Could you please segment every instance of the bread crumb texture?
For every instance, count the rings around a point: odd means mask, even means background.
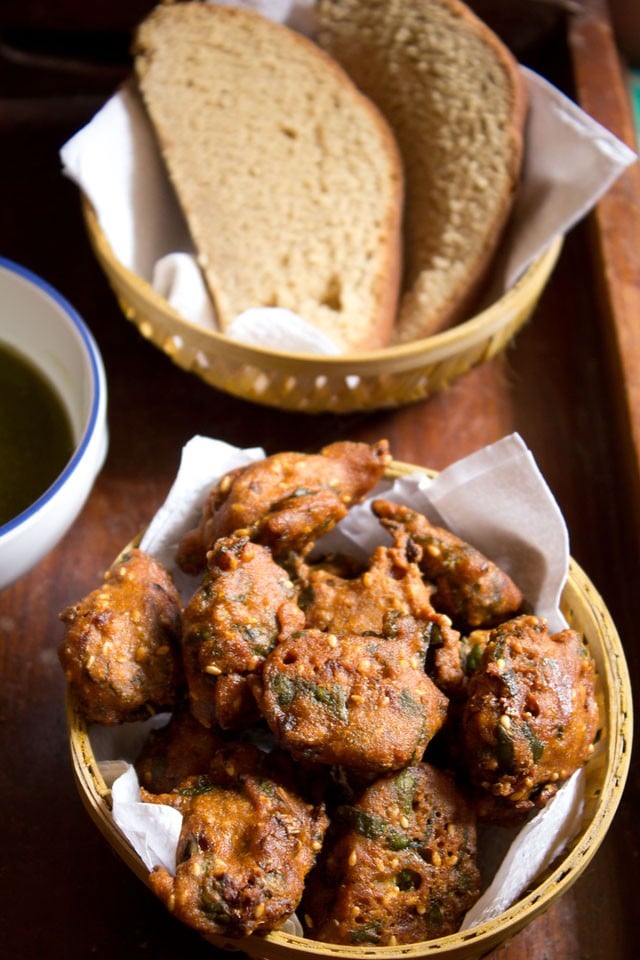
[[[405,182],[403,293],[394,337],[401,342],[430,335],[463,318],[485,275],[507,219],[520,173],[526,96],[518,65],[499,39],[462,2],[448,0],[319,0],[317,7],[320,22],[319,43],[341,63],[358,85],[380,108],[394,131],[404,162]]]
[[[171,178],[188,223],[223,331],[237,314],[250,307],[277,306],[296,311],[347,351],[375,348],[388,344],[396,311],[401,268],[402,165],[395,140],[378,110],[363,96],[334,59],[309,40],[250,11],[206,4],[158,5],[138,29],[133,50],[139,86]]]

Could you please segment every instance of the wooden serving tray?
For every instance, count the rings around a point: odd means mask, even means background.
[[[0,5],[0,174],[5,190],[0,208],[1,253],[39,273],[63,293],[87,321],[104,355],[109,389],[110,455],[78,522],[51,556],[0,596],[0,762],[6,788],[0,792],[0,817],[5,825],[1,890],[6,908],[2,931],[5,956],[57,960],[122,957],[209,960],[213,948],[175,922],[109,847],[81,806],[70,765],[64,707],[64,680],[54,654],[61,633],[57,613],[88,591],[133,530],[142,529],[165,497],[176,470],[176,452],[194,432],[223,436],[234,445],[312,451],[337,438],[373,442],[386,435],[396,459],[442,467],[515,429],[521,433],[558,500],[569,527],[572,555],[599,590],[618,628],[634,688],[640,685],[637,588],[640,572],[640,170],[634,165],[615,183],[593,213],[568,234],[554,272],[533,316],[511,347],[432,398],[392,412],[313,416],[274,412],[220,393],[175,366],[123,317],[88,244],[75,186],[61,176],[58,148],[100,108],[129,70],[127,60],[107,57],[112,46],[126,53],[129,30],[155,0],[113,0],[109,2],[8,0]],[[632,877],[640,856],[640,765],[632,763],[618,810],[598,851],[569,891],[505,945],[488,954],[494,960],[546,957],[627,960],[638,955],[640,919]],[[522,60],[547,77],[629,145],[636,143],[624,67],[616,47],[605,0],[477,0],[477,5],[498,9],[514,23],[518,38],[536,28]]]
[[[615,182],[599,203],[589,219],[594,284],[599,303],[603,342],[606,348],[610,390],[615,416],[614,428],[618,438],[620,459],[625,477],[624,492],[633,511],[636,532],[640,538],[640,339],[638,335],[638,321],[640,317],[640,166],[637,162]],[[606,4],[603,0],[582,0],[576,13],[568,20],[567,39],[576,99],[587,112],[635,150],[638,146],[638,133],[634,123],[628,67],[622,60],[613,40]]]

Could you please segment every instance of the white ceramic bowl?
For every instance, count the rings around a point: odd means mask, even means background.
[[[108,441],[106,416],[107,396],[105,373],[99,350],[88,328],[72,306],[52,287],[27,269],[0,256],[0,340],[31,361],[56,389],[68,413],[75,446],[71,457],[62,471],[48,489],[33,503],[14,518],[0,527],[0,590],[27,572],[53,548],[67,531],[82,509],[106,456]]]

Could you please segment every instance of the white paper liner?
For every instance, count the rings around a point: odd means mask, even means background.
[[[467,539],[488,556],[501,564],[519,585],[526,585],[525,593],[535,612],[548,618],[551,633],[567,626],[558,604],[568,571],[569,553],[568,536],[562,515],[528,448],[518,434],[511,434],[444,469],[433,480],[421,472],[393,481],[383,480],[364,503],[353,507],[345,519],[319,543],[318,549],[343,549],[367,558],[376,546],[390,539],[370,510],[370,499],[381,496],[412,506]],[[585,778],[581,770],[566,783],[554,799],[523,828],[510,832],[501,828],[481,828],[479,849],[480,866],[486,890],[465,920],[465,926],[475,925],[500,914],[522,894],[537,876],[561,851],[579,829]],[[181,819],[174,809],[169,816],[162,805],[140,804],[136,774],[131,766],[150,728],[166,723],[169,715],[162,715],[142,724],[128,724],[115,728],[91,727],[90,736],[102,773],[113,781],[113,818],[150,871],[157,863],[173,870]],[[141,547],[163,562],[174,576],[185,601],[199,585],[199,578],[182,575],[173,560],[181,534],[195,525],[207,490],[228,470],[265,456],[259,448],[242,450],[218,440],[195,436],[184,447],[177,476],[167,497],[142,538]],[[495,850],[506,851],[496,863]]]
[[[194,255],[192,242],[163,168],[146,115],[131,80],[60,151],[63,170],[89,198],[117,260],[148,282],[185,318],[207,329],[217,329],[215,312]],[[541,76],[522,66],[530,100],[521,183],[508,230],[494,267],[489,300],[498,299],[558,235],[565,234],[591,209],[619,175],[638,158],[635,153]],[[338,348],[303,318],[292,312],[271,313],[279,308],[256,308],[233,324],[226,334],[244,343],[295,352],[326,354],[338,353]],[[252,8],[312,37],[314,30],[314,0],[231,0],[227,5]]]
[[[176,870],[176,849],[182,823],[182,815],[172,806],[140,802],[139,785],[134,767],[130,766],[112,785],[112,795],[114,820],[126,836],[149,871],[160,865],[174,875]]]
[[[488,888],[466,915],[461,927],[462,931],[488,921],[500,915],[528,888],[532,880],[561,853],[565,846],[579,831],[584,801],[584,775],[580,769],[560,788],[552,801],[522,827],[509,847]],[[484,831],[483,841],[487,849],[491,849],[491,841],[499,827],[491,831]]]

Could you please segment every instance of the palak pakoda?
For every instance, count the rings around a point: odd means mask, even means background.
[[[457,628],[462,630],[493,626],[520,612],[524,599],[520,590],[506,573],[475,548],[444,528],[435,526],[422,514],[402,505],[378,498],[372,505],[373,511],[390,533],[400,525],[421,549],[420,568],[425,578],[434,585],[432,601],[435,608],[449,616]]]
[[[156,712],[172,708],[176,704],[183,681],[180,648],[181,622],[181,600],[170,575],[162,565],[145,552],[133,548],[107,571],[103,584],[78,603],[60,613],[66,629],[59,651],[59,658],[69,686],[87,720],[109,725],[146,718]]]
[[[428,763],[419,763],[379,779],[367,787],[355,803],[340,807],[329,831],[319,861],[309,878],[301,911],[308,936],[320,941],[352,946],[374,945],[389,946],[424,941],[456,932],[466,912],[479,896],[479,873],[476,861],[476,821],[474,811],[451,777]]]
[[[599,712],[595,695],[595,666],[580,635],[569,628],[550,636],[545,619],[532,616],[520,616],[494,629],[470,680],[458,730],[461,750],[460,767],[477,792],[478,813],[483,819],[501,822],[518,822],[534,808],[544,806],[564,781],[588,759],[598,730]]]
[[[453,629],[449,616],[436,611],[431,601],[433,587],[425,581],[418,564],[422,552],[401,527],[392,530],[394,541],[392,547],[380,546],[375,549],[369,561],[362,570],[353,570],[348,558],[338,558],[331,563],[323,559],[314,563],[300,562],[295,569],[295,582],[299,593],[298,602],[305,615],[306,626],[340,634],[382,634],[394,618],[410,616],[422,626],[423,640],[427,654],[427,673],[445,693],[459,688],[464,680],[460,633]]]
[[[327,445],[318,455],[293,452],[279,453],[230,472],[213,487],[203,506],[201,519],[197,527],[185,534],[179,546],[176,560],[183,570],[196,574],[205,568],[207,553],[218,539],[240,530],[248,531],[251,538],[270,547],[275,557],[285,556],[291,552],[305,553],[318,538],[344,517],[349,507],[361,500],[382,476],[390,458],[387,440],[372,444],[344,441]]]
[[[248,678],[261,668],[265,658],[274,647],[283,628],[293,616],[295,625],[302,626],[304,617],[295,604],[295,589],[286,571],[274,561],[268,548],[254,543],[246,536],[237,535],[219,539],[209,552],[207,572],[185,609],[183,620],[183,653],[191,712],[202,724],[209,727],[215,725],[228,730],[249,726],[257,717],[257,706],[248,684]]]
[[[149,875],[152,889],[178,919],[204,934],[235,937],[277,929],[296,909],[302,896],[305,879],[321,847],[328,821],[323,807],[306,801],[293,785],[294,780],[281,775],[278,763],[250,745],[241,744],[218,753],[206,776],[188,778],[168,794],[142,794],[147,802],[168,804],[181,812],[183,820],[177,852],[177,867],[175,877],[164,868],[157,868]]]
[[[438,617],[431,603],[431,589],[425,582],[412,554],[408,549],[410,542],[401,530],[392,547],[379,546],[373,553],[363,570],[354,573],[348,566],[348,561],[343,561],[344,574],[337,562],[327,564],[321,560],[316,563],[301,563],[297,565],[295,582],[299,593],[298,602],[305,615],[306,626],[334,633],[381,634],[384,622],[394,617],[409,616],[425,624],[425,638],[428,638],[428,624]]]
[[[396,769],[421,758],[427,745],[445,722],[448,700],[424,671],[425,645],[422,625],[411,618],[393,617],[382,625],[381,635],[336,634],[314,629],[304,629],[283,637],[264,663],[261,675],[251,680],[262,713],[278,742],[296,759],[317,763],[342,766],[356,773],[369,775]]]

